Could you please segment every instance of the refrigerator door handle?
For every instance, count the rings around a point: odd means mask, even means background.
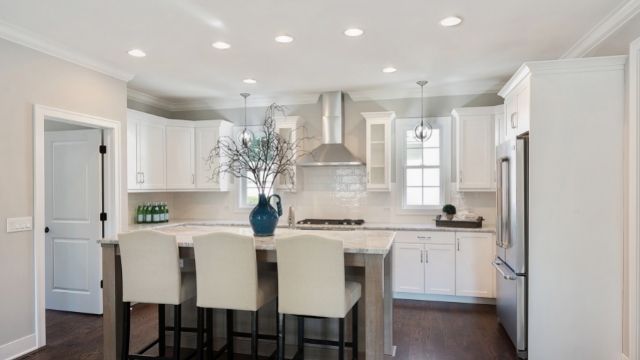
[[[498,260],[493,260],[492,264],[505,280],[517,280],[517,275],[508,269],[507,268],[507,272],[502,268],[504,267],[504,263]],[[509,273],[511,274],[507,273],[508,272],[511,272]]]

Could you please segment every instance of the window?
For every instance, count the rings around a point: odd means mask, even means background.
[[[240,199],[239,203],[241,208],[251,208],[255,206],[258,202],[259,195],[259,191],[255,183],[244,178],[242,178],[240,182],[240,189],[239,193],[240,195]],[[266,195],[268,196],[272,194],[272,189],[268,189]],[[267,182],[270,183],[271,179]],[[251,174],[248,175],[251,176]]]
[[[448,183],[450,168],[450,133],[449,129],[450,118],[430,119],[433,129],[432,136],[427,140],[423,142],[416,139],[414,133],[414,128],[417,123],[415,119],[403,119],[398,121],[397,134],[398,166],[398,174],[401,178],[402,190],[402,208],[407,209],[438,209],[445,203],[446,191]]]

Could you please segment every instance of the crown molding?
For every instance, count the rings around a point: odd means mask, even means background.
[[[125,82],[130,81],[134,76],[133,74],[123,71],[105,63],[95,60],[66,48],[60,44],[55,43],[27,30],[2,21],[0,21],[0,37],[11,42],[21,45],[46,54],[86,68],[103,74]]]
[[[505,84],[501,81],[493,80],[483,80],[479,81],[463,82],[426,86],[424,92],[424,97],[453,96],[467,95],[488,94],[495,94]],[[367,101],[388,100],[408,98],[421,98],[421,90],[416,86],[409,88],[390,88],[355,91],[346,91],[353,101]]]
[[[575,58],[559,60],[543,61],[530,62],[524,63],[498,93],[499,96],[505,98],[526,78],[531,75],[586,72],[593,71],[603,71],[624,70],[628,57],[625,55],[598,57],[588,58]]]
[[[632,18],[640,12],[640,0],[629,0],[616,8],[606,16],[581,38],[566,52],[561,57],[561,59],[576,58],[583,57],[599,45]]]
[[[199,111],[238,108],[243,107],[243,99],[235,98],[192,99],[178,100],[166,99],[148,94],[134,89],[128,89],[128,99],[168,111]],[[503,86],[503,82],[494,80],[480,81],[437,85],[425,90],[425,97],[489,94],[495,94]],[[418,87],[410,88],[394,88],[353,91],[345,91],[353,101],[372,101],[411,98],[420,98],[421,94]],[[321,93],[313,93],[311,94],[294,94],[267,96],[252,96],[248,98],[248,107],[265,107],[275,102],[281,105],[293,105],[316,104]]]

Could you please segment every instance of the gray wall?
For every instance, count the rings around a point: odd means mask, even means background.
[[[0,146],[0,163],[3,173],[0,177],[0,224],[5,224],[7,217],[32,216],[33,212],[33,104],[40,104],[126,122],[126,83],[16,44],[0,39]],[[34,333],[34,282],[32,232],[5,233],[4,225],[0,231],[0,346]],[[123,196],[123,208],[126,208],[127,197]],[[123,159],[126,159],[126,149],[123,149]],[[123,136],[127,128],[123,126]]]

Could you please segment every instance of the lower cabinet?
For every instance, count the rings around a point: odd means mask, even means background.
[[[443,232],[397,232],[396,239],[393,248],[393,282],[394,292],[429,295],[440,295],[493,298],[494,294],[495,273],[491,263],[494,257],[495,247],[492,234],[485,233]]]
[[[456,233],[456,296],[462,296],[485,297],[495,297],[494,293],[495,271],[491,263],[495,256],[495,245],[492,234],[476,233]]]

